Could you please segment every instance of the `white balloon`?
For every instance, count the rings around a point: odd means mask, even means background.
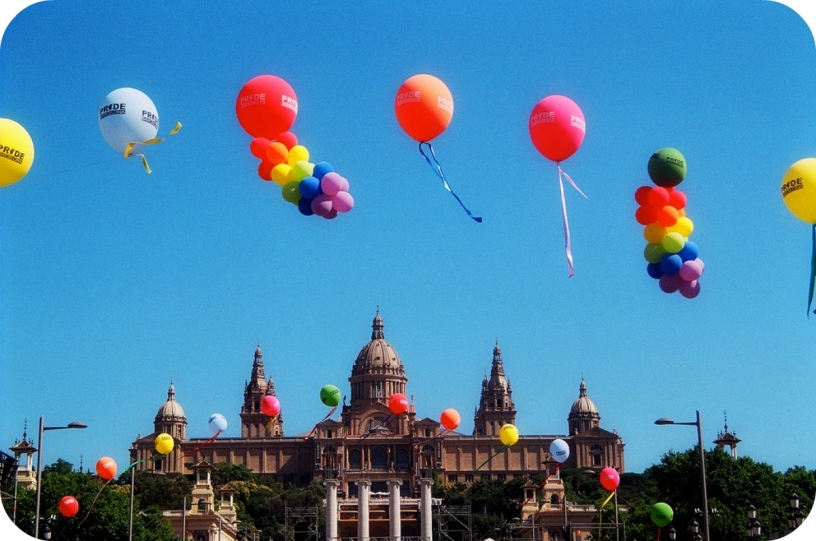
[[[550,453],[554,460],[559,463],[564,463],[569,457],[570,452],[569,445],[564,440],[560,439],[556,439],[551,442],[550,449]]]
[[[159,126],[159,118],[157,110],[151,99],[142,92],[136,89],[124,87],[115,90],[108,94],[99,109],[99,127],[104,139],[114,150],[123,154],[130,143],[139,143],[156,137]]]

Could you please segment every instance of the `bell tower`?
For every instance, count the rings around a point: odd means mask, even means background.
[[[275,388],[271,375],[267,383],[265,379],[263,356],[259,343],[255,350],[251,378],[245,385],[244,400],[240,415],[241,421],[241,437],[246,438],[283,437],[282,414],[272,419],[262,412],[261,405],[264,396],[269,395],[275,396]]]
[[[497,341],[493,351],[493,357],[490,376],[483,379],[479,405],[474,418],[474,435],[488,435],[493,436],[498,435],[503,424],[515,424],[515,406],[512,399],[512,392],[510,383],[505,375],[500,347]]]

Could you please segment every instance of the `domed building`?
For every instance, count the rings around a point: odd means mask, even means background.
[[[260,410],[263,396],[276,393],[272,376],[266,377],[260,345],[255,350],[250,379],[245,383],[240,438],[219,438],[201,447],[208,437],[187,439],[185,417],[171,381],[167,399],[155,417],[153,433],[132,443],[131,461],[145,460],[135,467],[172,475],[189,472],[182,462],[213,464],[224,462],[245,466],[256,473],[271,475],[285,485],[305,485],[317,479],[326,482],[338,499],[338,536],[384,537],[389,535],[388,505],[382,512],[366,507],[367,531],[359,531],[356,504],[365,493],[375,499],[389,494],[406,498],[401,511],[403,536],[419,535],[419,500],[409,503],[423,492],[432,471],[447,483],[471,483],[480,479],[508,480],[539,475],[555,464],[549,454],[550,442],[560,437],[570,445],[570,456],[563,468],[611,467],[624,472],[624,443],[616,433],[601,429],[598,409],[589,397],[582,377],[578,395],[569,412],[567,435],[522,435],[517,443],[488,460],[500,445],[499,430],[505,424],[515,424],[516,408],[498,342],[494,347],[489,378],[482,380],[479,402],[475,409],[473,433],[469,435],[451,431],[443,434],[438,419],[418,418],[412,395],[406,415],[391,416],[387,401],[393,393],[407,394],[407,372],[395,348],[386,340],[383,321],[378,309],[372,323],[371,339],[362,348],[351,366],[349,404],[344,397],[339,419],[328,419],[318,424],[309,436],[285,436],[282,417],[271,420]],[[154,437],[162,431],[174,437],[177,447],[163,460],[148,460],[154,453]],[[565,494],[557,474],[545,489],[547,504],[557,509]],[[181,458],[195,449],[194,457]]]

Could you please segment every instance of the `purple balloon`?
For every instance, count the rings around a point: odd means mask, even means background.
[[[338,214],[338,212],[337,210],[333,208],[329,213],[323,217],[330,220],[336,218]]]
[[[696,297],[700,292],[700,283],[696,280],[688,282],[681,282],[679,289],[680,294],[684,297],[691,299]]]
[[[354,204],[354,200],[350,193],[344,191],[340,191],[331,198],[334,210],[335,208],[339,212],[347,212],[353,208]]]
[[[344,178],[335,172],[328,172],[320,179],[320,187],[324,194],[329,196],[333,196],[341,190]]]
[[[703,266],[699,259],[693,259],[695,260],[685,261],[677,274],[685,281],[690,282],[697,280],[701,275],[703,271]]]
[[[325,194],[320,194],[313,199],[311,203],[311,210],[319,216],[324,217],[332,211],[332,202],[329,196]]]
[[[659,286],[662,291],[666,293],[673,293],[677,291],[680,287],[682,281],[677,274],[665,274],[659,278]]]

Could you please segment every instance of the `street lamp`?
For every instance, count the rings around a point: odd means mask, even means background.
[[[672,541],[676,541],[676,532],[673,526],[672,528],[670,528],[668,532],[669,540]]]
[[[696,411],[696,422],[676,422],[667,418],[656,419],[655,424],[660,425],[681,425],[696,426],[698,434],[698,441],[700,460],[700,466],[702,486],[703,514],[702,518],[706,541],[710,541],[708,516],[709,512],[708,507],[706,482],[705,467],[705,459],[702,436],[702,428],[700,412]]]
[[[761,523],[756,519],[757,515],[756,508],[751,504],[748,509],[748,515],[749,521],[747,527],[747,533],[751,539],[758,540],[761,534]]]
[[[700,534],[699,533],[699,524],[696,520],[692,520],[690,527],[693,534],[693,540],[696,541],[700,541],[702,538]]]
[[[793,492],[789,498],[789,502],[791,513],[788,520],[789,528],[792,531],[801,526],[804,519],[804,515],[800,508],[799,495]]]
[[[36,497],[35,514],[34,537],[39,538],[40,501],[41,491],[42,463],[43,435],[44,431],[68,429],[82,429],[87,428],[86,424],[77,421],[70,423],[66,426],[44,427],[44,417],[40,415],[39,422],[39,429],[37,451],[37,478]]]

